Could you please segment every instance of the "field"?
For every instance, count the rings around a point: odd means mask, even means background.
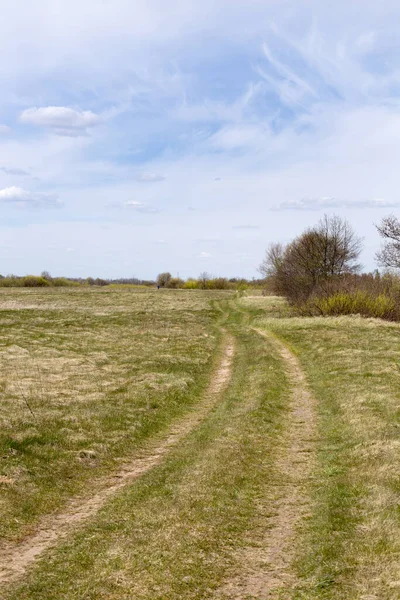
[[[400,597],[400,515],[398,510],[400,457],[400,324],[356,317],[291,317],[282,299],[225,292],[192,290],[146,290],[116,287],[101,289],[67,288],[38,290],[0,289],[0,422],[0,597],[5,600],[75,600],[278,599],[393,600]]]

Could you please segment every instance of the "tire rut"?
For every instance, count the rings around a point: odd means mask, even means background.
[[[64,511],[44,518],[39,525],[36,532],[18,543],[0,545],[0,587],[6,586],[21,578],[40,556],[49,549],[55,546],[88,520],[96,515],[109,498],[160,463],[167,453],[200,424],[216,404],[229,383],[231,376],[234,351],[234,341],[232,336],[224,332],[225,338],[222,356],[219,364],[204,395],[204,399],[196,409],[173,426],[166,438],[156,446],[148,448],[146,452],[127,463],[116,473],[105,479],[97,492],[89,498],[82,499],[76,499],[70,502]]]
[[[291,403],[280,445],[277,449],[277,458],[275,465],[278,479],[275,485],[278,493],[272,507],[274,514],[268,518],[266,525],[253,544],[239,554],[239,564],[243,565],[241,573],[230,580],[223,586],[222,595],[217,597],[239,600],[255,598],[264,600],[274,598],[290,598],[298,583],[293,563],[295,559],[297,531],[299,527],[310,513],[311,503],[307,490],[315,465],[315,442],[317,433],[315,401],[307,385],[305,376],[297,358],[285,345],[272,334],[253,328],[256,332],[274,343],[285,365],[291,384]]]

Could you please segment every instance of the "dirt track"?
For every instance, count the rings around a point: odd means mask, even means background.
[[[316,436],[316,420],[313,396],[308,389],[303,371],[296,357],[283,343],[264,331],[255,329],[260,335],[273,341],[284,363],[292,387],[290,408],[280,445],[276,453],[278,457],[276,469],[279,474],[277,500],[273,507],[274,513],[268,520],[256,544],[246,549],[239,557],[239,561],[243,571],[225,584],[220,597],[240,600],[244,598],[255,598],[259,599],[276,598],[280,588],[295,590],[297,582],[293,567],[294,543],[297,529],[309,512],[310,502],[307,492],[307,485],[313,470],[315,458],[314,447]]]
[[[94,516],[110,497],[161,462],[162,458],[187,435],[198,426],[218,401],[229,382],[231,375],[234,350],[233,338],[226,333],[221,360],[204,395],[203,401],[199,404],[197,408],[173,427],[165,438],[158,445],[151,448],[144,454],[131,460],[118,472],[104,480],[99,487],[99,491],[91,497],[72,501],[63,512],[45,518],[38,527],[36,533],[17,544],[9,544],[0,546],[0,585],[4,586],[10,584],[23,576],[27,570],[43,553],[66,537],[88,519]]]

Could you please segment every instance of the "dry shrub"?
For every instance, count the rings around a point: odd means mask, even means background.
[[[396,321],[400,320],[400,279],[393,275],[386,275],[382,276],[378,273],[373,274],[353,275],[347,275],[325,283],[317,288],[309,299],[299,307],[301,313],[312,315],[340,315],[359,314],[366,317],[372,317]]]

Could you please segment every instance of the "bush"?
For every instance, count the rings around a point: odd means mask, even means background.
[[[56,287],[76,286],[80,285],[76,282],[71,281],[63,277],[52,278],[52,285]]]
[[[51,285],[51,284],[48,280],[43,277],[39,276],[38,276],[29,275],[22,278],[21,277],[23,287],[46,287]]]
[[[157,279],[156,281],[158,286],[163,287],[168,287],[168,284],[172,278],[171,274],[168,272],[164,272],[159,274],[158,273]]]
[[[184,284],[184,281],[181,279],[177,277],[175,278],[170,278],[165,286],[171,289],[176,289],[183,288]]]
[[[381,294],[374,296],[370,293],[361,290],[354,292],[340,292],[328,297],[315,298],[305,305],[302,312],[309,312],[309,314],[319,314],[325,316],[332,316],[356,314],[366,317],[371,317],[389,320],[398,320],[400,316],[398,305],[393,298],[385,294]]]
[[[248,284],[247,280],[243,279],[237,281],[236,286],[237,291],[239,291],[243,292],[249,288],[249,284]]]
[[[217,277],[219,278],[214,278],[207,281],[206,285],[207,289],[213,289],[211,290],[220,289],[225,290],[231,288],[227,279],[222,277]]]
[[[3,287],[22,287],[23,283],[22,284],[22,279],[12,275],[8,275],[10,276],[5,277],[0,280],[0,286]]]
[[[193,279],[188,279],[185,283],[184,281],[183,289],[199,289],[200,287],[200,285],[198,281]]]

